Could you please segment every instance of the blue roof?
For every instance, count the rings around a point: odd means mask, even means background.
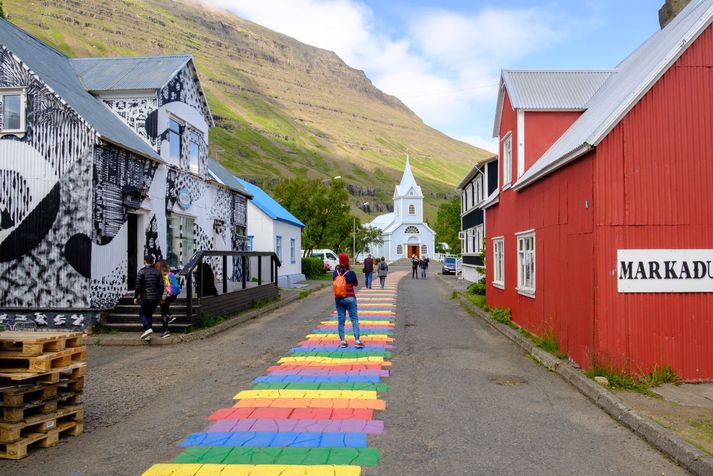
[[[240,178],[236,177],[239,183],[253,195],[252,201],[255,205],[272,219],[295,225],[301,228],[305,226],[304,224],[264,191],[259,187]]]

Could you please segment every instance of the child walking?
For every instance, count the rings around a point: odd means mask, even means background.
[[[169,266],[165,260],[160,260],[155,267],[162,273],[164,288],[161,303],[160,301],[161,316],[161,320],[163,328],[162,338],[167,338],[171,336],[168,325],[174,321],[175,317],[170,314],[170,306],[177,298],[181,290],[178,278],[171,270]]]

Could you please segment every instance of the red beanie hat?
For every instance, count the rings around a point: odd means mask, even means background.
[[[343,267],[348,267],[349,265],[349,259],[348,255],[344,253],[340,253],[338,257],[339,259],[339,265]]]

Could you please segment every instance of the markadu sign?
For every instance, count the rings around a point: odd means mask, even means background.
[[[713,292],[713,249],[680,249],[676,250],[656,249],[638,250],[617,250],[618,293],[678,293]]]

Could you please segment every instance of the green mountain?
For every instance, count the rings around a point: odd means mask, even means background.
[[[210,153],[238,175],[256,181],[269,189],[276,179],[295,175],[326,179],[341,175],[348,185],[353,207],[369,201],[373,214],[385,211],[392,203],[393,186],[400,177],[407,149],[416,176],[426,195],[426,217],[434,221],[436,208],[443,199],[454,196],[454,187],[475,161],[487,156],[487,152],[451,138],[427,126],[399,100],[378,90],[362,71],[351,68],[332,52],[309,46],[224,11],[215,10],[193,1],[145,0],[4,0],[4,7],[9,20],[70,56],[150,55],[188,52],[194,55],[217,125],[210,137]]]

